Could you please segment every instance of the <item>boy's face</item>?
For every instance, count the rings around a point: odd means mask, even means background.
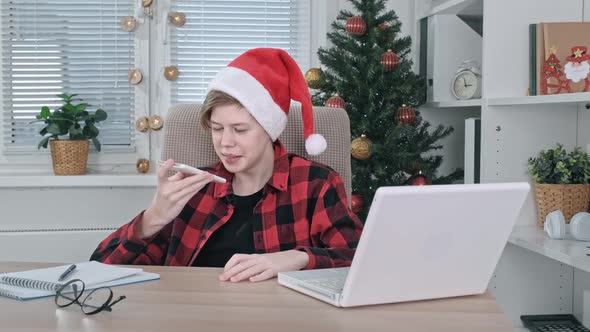
[[[234,104],[219,106],[214,108],[211,114],[210,123],[214,148],[218,156],[227,170],[233,173],[248,173],[255,170],[263,159],[262,156],[267,149],[272,149],[272,142],[269,136],[256,120],[251,116],[249,112],[239,106]]]

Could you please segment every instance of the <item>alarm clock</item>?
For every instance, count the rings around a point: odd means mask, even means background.
[[[481,72],[476,62],[472,61],[465,61],[459,68],[452,80],[451,85],[451,91],[455,98],[459,100],[476,99],[481,97]]]

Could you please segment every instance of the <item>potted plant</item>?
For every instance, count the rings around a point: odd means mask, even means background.
[[[538,221],[542,225],[548,213],[556,210],[561,209],[568,224],[573,215],[578,212],[587,211],[590,200],[590,157],[578,147],[569,153],[564,149],[562,144],[557,144],[556,148],[540,151],[537,157],[529,158],[528,163],[528,170],[534,182],[535,192],[537,203]]]
[[[107,118],[107,114],[103,109],[98,109],[94,112],[87,111],[88,104],[82,102],[82,99],[75,98],[76,94],[69,95],[64,93],[57,96],[62,100],[63,105],[52,112],[48,106],[42,106],[40,113],[36,117],[38,122],[43,122],[47,125],[41,129],[39,133],[44,138],[38,143],[38,148],[50,146],[54,172],[55,175],[77,175],[86,174],[89,145],[91,139],[97,151],[101,151],[101,145],[97,138],[99,134],[99,130],[96,126],[97,123],[103,121]],[[59,138],[64,135],[66,138]]]

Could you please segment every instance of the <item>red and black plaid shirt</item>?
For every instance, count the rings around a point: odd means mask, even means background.
[[[256,253],[269,253],[293,249],[306,251],[310,257],[306,269],[350,266],[361,233],[362,224],[349,208],[341,177],[333,170],[323,165],[286,152],[282,144],[278,141],[274,144],[275,158],[273,175],[263,189],[263,198],[253,211],[253,239]],[[231,181],[233,176],[220,162],[212,167],[213,173],[228,179],[226,184],[209,183],[191,199],[177,217],[152,238],[136,241],[133,236],[137,222],[142,218],[143,212],[132,221],[118,229],[99,244],[90,259],[113,264],[132,264],[190,266],[212,234],[229,220],[234,209],[231,203],[232,186]]]

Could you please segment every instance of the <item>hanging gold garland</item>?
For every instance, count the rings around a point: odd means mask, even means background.
[[[137,68],[133,68],[129,70],[128,75],[128,80],[132,85],[136,85],[142,82],[143,78],[143,75],[141,70]]]
[[[163,126],[164,125],[163,120],[160,116],[156,115],[154,115],[149,118],[149,126],[152,130],[156,131],[160,130]]]
[[[148,172],[150,167],[150,163],[149,160],[145,159],[138,159],[136,163],[136,170],[140,173],[146,173]]]
[[[176,26],[177,27],[181,27],[185,25],[186,21],[186,16],[184,13],[180,12],[170,12],[168,16],[169,18],[170,23]]]
[[[126,32],[130,32],[134,31],[136,27],[136,23],[137,23],[134,17],[132,16],[124,16],[121,20],[120,25],[122,30]]]
[[[177,67],[175,66],[168,66],[164,68],[164,76],[167,80],[172,81],[176,81],[179,75],[179,71]]]
[[[147,117],[141,117],[137,119],[135,124],[136,128],[139,132],[145,132],[149,130],[149,121]]]

